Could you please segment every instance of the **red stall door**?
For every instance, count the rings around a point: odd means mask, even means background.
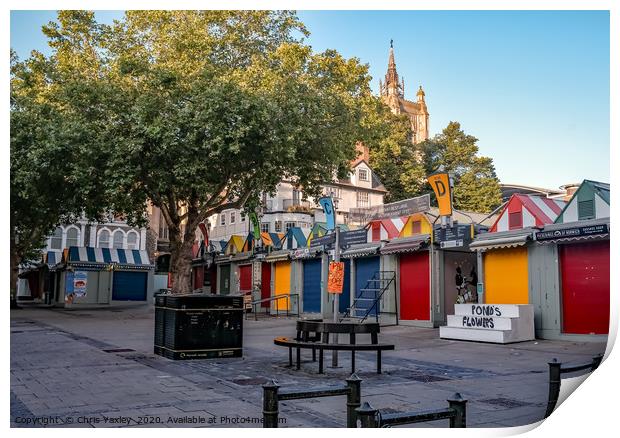
[[[202,266],[193,267],[194,280],[193,283],[193,289],[199,289],[203,287],[204,279],[204,267]]]
[[[271,264],[263,261],[261,269],[262,270],[261,275],[261,299],[271,298]],[[272,304],[268,301],[266,301],[261,303],[261,307],[265,308],[269,308]]]
[[[413,253],[400,256],[400,319],[405,320],[430,320],[430,288],[429,255],[427,251]]]
[[[239,267],[240,286],[239,287],[241,292],[251,291],[252,287],[252,265],[243,265]]]
[[[562,324],[564,333],[579,334],[608,334],[610,311],[610,250],[609,241],[593,242],[560,246],[561,279],[562,283]]]

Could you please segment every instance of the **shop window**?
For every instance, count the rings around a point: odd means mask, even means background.
[[[584,201],[578,201],[578,214],[579,220],[589,219],[593,219],[595,217],[594,210],[594,200],[588,200]]]
[[[67,231],[66,236],[66,247],[68,248],[74,246],[74,247],[79,246],[79,233],[78,229],[74,227],[70,227]]]
[[[135,232],[129,232],[127,236],[127,248],[131,250],[134,249],[136,250],[140,248],[138,248],[138,234]]]
[[[518,229],[522,228],[522,212],[521,211],[517,212],[509,213],[509,229]]]
[[[62,246],[62,236],[63,232],[61,227],[58,227],[53,234],[50,239],[50,248],[58,250],[63,249]]]
[[[110,246],[110,234],[108,230],[102,230],[99,234],[97,246],[101,248],[109,248]]]
[[[113,244],[112,248],[117,249],[121,249],[123,248],[123,244],[124,236],[122,230],[118,230],[114,232],[113,237]]]

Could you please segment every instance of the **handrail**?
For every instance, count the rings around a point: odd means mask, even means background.
[[[396,275],[395,271],[389,271],[379,270],[374,273],[372,278],[367,281],[367,286],[369,282],[382,281],[387,281],[387,284],[382,287],[378,296],[377,295],[377,291],[374,291],[374,299],[372,304],[366,311],[363,317],[361,317],[360,322],[365,321],[368,316],[377,305],[379,301],[390,287],[393,282],[395,283]],[[360,293],[354,300],[353,304],[339,321],[351,316],[351,308],[355,308],[356,300],[361,297],[362,293],[360,288]],[[379,310],[378,308],[375,316],[378,324],[379,321]],[[378,273],[379,278],[376,277]]]
[[[285,293],[277,295],[252,301],[251,302],[252,310],[254,314],[256,322],[258,314],[256,306],[262,303],[267,302],[271,302],[284,299],[286,300],[286,315],[288,318],[291,305],[291,298],[295,296],[297,306],[296,307],[296,313],[293,314],[299,317],[299,294],[288,294]],[[276,306],[276,316],[279,316],[279,306]],[[245,313],[245,318],[247,321],[247,310]],[[272,307],[270,305],[269,309]]]

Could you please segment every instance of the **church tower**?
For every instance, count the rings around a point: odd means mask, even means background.
[[[412,133],[412,143],[416,144],[424,140],[428,139],[429,135],[428,127],[429,115],[425,100],[425,93],[420,85],[417,95],[417,102],[409,101],[405,99],[405,88],[404,77],[399,81],[399,76],[396,67],[393,45],[393,41],[390,41],[388,68],[385,78],[385,83],[379,82],[380,95],[383,101],[390,108],[394,114],[405,114],[410,118]]]

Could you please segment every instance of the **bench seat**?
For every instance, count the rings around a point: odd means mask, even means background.
[[[292,353],[292,349],[296,347],[296,369],[300,369],[300,349],[312,349],[313,355],[313,361],[316,361],[316,350],[319,349],[319,374],[323,374],[323,350],[352,351],[352,373],[355,373],[355,351],[377,351],[377,373],[381,375],[381,351],[394,350],[394,344],[381,344],[377,343],[365,344],[349,343],[351,344],[331,344],[324,342],[310,341],[306,341],[284,337],[279,337],[274,339],[274,344],[280,346],[284,346],[289,348],[289,366],[293,367]]]

